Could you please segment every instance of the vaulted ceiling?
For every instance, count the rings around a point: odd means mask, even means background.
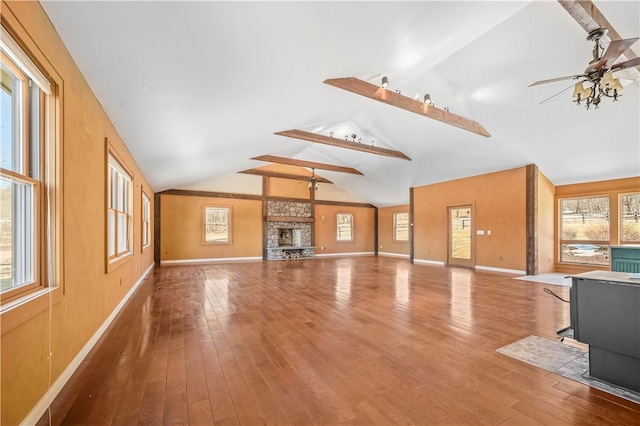
[[[359,169],[363,176],[324,170],[321,175],[360,200],[382,206],[408,203],[407,188],[535,163],[555,185],[640,175],[640,101],[638,81],[625,79],[623,95],[616,103],[606,99],[597,111],[572,104],[569,90],[540,105],[545,99],[572,85],[571,80],[528,88],[533,81],[583,72],[591,57],[592,43],[586,40],[587,33],[557,1],[304,2],[183,2],[43,1],[44,8],[88,82],[155,191],[184,188],[268,164],[251,158],[268,154]],[[429,93],[436,106],[480,123],[492,136],[488,138],[322,83],[327,79],[353,77],[379,86],[382,76],[389,77],[389,89],[410,96]],[[309,142],[274,134],[291,128],[339,138],[355,133],[365,143],[403,152],[411,161]],[[640,36],[640,1],[594,1],[596,5],[623,39]]]

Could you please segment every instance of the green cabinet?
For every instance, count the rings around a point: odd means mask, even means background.
[[[634,273],[640,273],[640,245],[628,245],[624,246],[611,246],[611,271]]]

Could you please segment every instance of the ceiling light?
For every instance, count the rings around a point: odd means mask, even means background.
[[[433,103],[431,99],[430,94],[425,94],[423,99],[423,103],[425,104],[432,105]]]
[[[387,88],[389,84],[388,78],[385,76],[383,77],[382,78],[382,82],[381,87],[383,88]]]
[[[315,168],[312,168],[312,174],[309,180],[308,185],[308,189],[310,190],[317,191],[319,188],[319,182],[318,184],[317,179],[315,176]]]

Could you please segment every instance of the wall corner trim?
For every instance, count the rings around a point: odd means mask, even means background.
[[[526,271],[522,270],[518,270],[501,268],[485,266],[476,265],[475,268],[476,270],[480,270],[494,272],[509,273],[511,274],[526,275]]]
[[[119,303],[74,358],[64,370],[39,401],[20,424],[37,424],[38,422],[83,361],[131,297],[155,266],[155,264],[151,264],[148,269],[144,272]]]

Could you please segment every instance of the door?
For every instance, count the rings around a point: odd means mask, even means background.
[[[474,251],[472,205],[465,205],[463,206],[448,207],[449,236],[448,237],[448,255],[447,264],[454,266],[458,266],[474,268]]]

